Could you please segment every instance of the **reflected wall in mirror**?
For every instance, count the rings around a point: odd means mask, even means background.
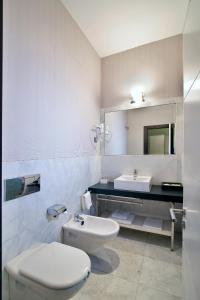
[[[157,154],[175,154],[175,150],[176,142],[175,138],[176,122],[176,104],[166,104],[164,105],[152,106],[134,109],[125,110],[109,112],[106,112],[104,117],[105,124],[104,155],[128,155]]]

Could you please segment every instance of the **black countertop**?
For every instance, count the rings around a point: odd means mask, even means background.
[[[94,185],[89,187],[88,189],[91,193],[100,194],[112,195],[117,196],[138,198],[150,200],[154,200],[161,201],[170,202],[183,203],[183,191],[165,190],[162,189],[161,186],[157,185],[153,185],[151,188],[150,192],[143,192],[135,191],[123,190],[115,189],[114,187],[114,183],[110,183],[104,184],[98,183]]]

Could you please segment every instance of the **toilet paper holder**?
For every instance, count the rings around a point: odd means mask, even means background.
[[[66,210],[67,212],[67,207],[66,209],[65,205],[61,204],[56,204],[48,208],[47,209],[47,217],[54,218],[55,218],[60,214],[65,212]]]

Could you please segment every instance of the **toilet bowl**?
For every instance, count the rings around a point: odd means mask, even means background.
[[[5,268],[9,275],[9,284],[10,300],[47,300],[65,300],[70,298],[77,293],[79,289],[83,286],[89,276],[91,267],[90,259],[87,254],[79,249],[61,244],[61,243],[54,242],[49,244],[39,244],[23,252],[6,264]]]
[[[75,221],[72,217],[66,224],[63,225],[63,243],[69,245],[79,248],[90,254],[93,254],[108,241],[114,239],[117,235],[119,231],[119,224],[113,220],[106,218],[97,217],[93,216],[85,215],[82,214],[81,216],[84,220],[84,223]]]

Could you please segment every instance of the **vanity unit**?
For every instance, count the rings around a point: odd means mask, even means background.
[[[141,206],[148,201],[154,201],[154,209],[156,210],[156,205],[157,201],[169,203],[168,213],[168,218],[162,220],[162,228],[158,228],[150,226],[144,226],[145,221],[148,215],[140,213],[135,215],[133,222],[130,224],[125,224],[119,221],[120,227],[130,228],[131,229],[148,232],[161,235],[169,236],[171,239],[171,250],[175,249],[174,248],[174,234],[175,224],[176,218],[174,212],[175,204],[179,202],[180,206],[183,202],[183,191],[164,190],[158,185],[152,185],[152,186],[149,192],[143,191],[126,190],[118,189],[114,188],[114,183],[110,182],[105,184],[98,183],[88,188],[92,195],[93,203],[96,209],[96,215],[98,216],[109,217],[109,214],[106,215],[107,212],[102,212],[101,209],[100,203],[107,203],[115,205],[120,208],[120,205]]]

